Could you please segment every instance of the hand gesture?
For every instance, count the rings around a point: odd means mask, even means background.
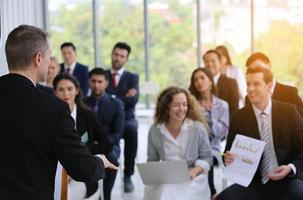
[[[105,156],[106,155],[101,154],[103,155],[98,155],[103,161],[105,168],[113,169],[114,170],[118,170],[118,167],[113,164],[109,161],[108,160]]]
[[[273,173],[269,174],[269,178],[274,181],[280,180],[285,178],[291,171],[291,167],[287,165],[282,165],[278,167],[273,170]]]
[[[126,93],[126,97],[132,97],[136,95],[137,94],[137,90],[134,88],[131,89],[127,91],[129,92]]]

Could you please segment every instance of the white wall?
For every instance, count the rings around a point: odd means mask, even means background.
[[[47,13],[45,13],[45,5],[47,5],[47,0],[0,0],[0,6],[1,28],[0,54],[0,76],[8,72],[6,61],[4,48],[6,39],[10,31],[19,25],[23,24],[27,24],[32,25],[43,28],[46,26],[45,17]]]

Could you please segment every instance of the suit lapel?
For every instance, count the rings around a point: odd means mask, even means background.
[[[84,123],[83,121],[84,117],[83,119],[84,115],[83,117],[84,114],[81,107],[79,106],[77,106],[77,110],[76,125],[76,129],[79,136],[81,136],[81,135],[83,132],[84,126],[83,128]]]
[[[280,121],[279,118],[279,111],[275,101],[272,101],[272,131],[273,143],[276,144],[277,144],[278,141],[277,141],[279,137],[278,137],[277,133],[278,135],[279,125],[280,123],[278,122]]]
[[[279,99],[279,95],[278,97],[279,93],[280,92],[278,92],[281,86],[282,85],[278,82],[276,82],[274,90],[273,89],[272,99]]]
[[[124,84],[124,81],[126,77],[126,72],[124,71],[121,76],[117,87],[119,88],[117,89],[121,88],[120,86],[123,82]]]
[[[256,138],[256,139],[260,139],[260,134],[258,126],[257,119],[254,112],[253,108],[251,104],[249,104],[249,106],[248,104],[246,108],[247,110],[247,117],[246,119],[244,118],[245,122],[246,121],[247,125],[247,129],[249,130],[247,130],[251,135],[249,136]]]
[[[75,78],[78,73],[79,68],[79,64],[77,62],[73,71],[73,76],[75,76]]]
[[[223,86],[221,85],[224,85],[224,78],[221,74],[220,76],[217,83],[217,89],[216,87],[217,91],[217,95],[220,97],[218,98],[222,97],[221,90],[220,90]]]

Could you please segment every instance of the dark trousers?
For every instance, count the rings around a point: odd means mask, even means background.
[[[117,174],[117,170],[107,169],[106,170],[105,174],[106,174],[105,178],[103,182],[103,188],[104,196],[104,200],[110,200],[111,198],[111,192],[114,185],[115,179]],[[119,144],[115,144],[114,146],[113,144],[113,148],[112,152],[107,155],[109,160],[115,165],[117,166],[119,165],[118,161],[120,154],[120,148]]]
[[[303,182],[301,179],[293,178],[286,178],[279,181],[270,181],[264,185],[259,181],[253,181],[247,188],[236,184],[232,185],[223,191],[217,196],[217,200],[272,200],[270,199],[277,200],[303,200]]]
[[[86,188],[86,198],[91,196],[92,195],[97,191],[98,187],[98,182],[85,182]]]
[[[124,160],[125,158],[124,164],[125,168],[124,169],[124,177],[133,175],[134,173],[134,168],[136,155],[137,151],[138,141],[138,136],[137,131],[138,127],[138,123],[136,119],[125,120],[124,139],[125,143],[124,152]]]

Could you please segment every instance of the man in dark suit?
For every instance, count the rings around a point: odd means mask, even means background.
[[[61,51],[64,61],[64,63],[60,64],[60,71],[61,73],[65,72],[66,73],[71,74],[77,78],[80,83],[80,86],[84,96],[86,96],[88,92],[89,85],[88,84],[88,66],[82,64],[76,61],[76,48],[74,44],[70,42],[66,42],[61,45]]]
[[[0,193],[2,199],[39,199],[52,200],[54,197],[54,181],[58,160],[61,163],[71,177],[79,181],[96,181],[104,176],[106,167],[117,168],[102,155],[92,156],[85,145],[81,141],[74,128],[74,123],[70,115],[69,109],[67,104],[57,98],[47,94],[36,88],[36,83],[45,81],[50,61],[50,50],[47,33],[40,29],[32,26],[22,25],[12,31],[8,36],[5,48],[7,61],[10,74],[0,77],[0,122],[1,120],[0,154],[2,161],[0,171],[1,181]]]
[[[247,69],[247,91],[251,104],[248,104],[243,108],[234,113],[231,123],[225,151],[226,151],[225,164],[227,165],[234,161],[235,153],[229,151],[236,134],[240,134],[265,141],[265,146],[259,166],[255,175],[252,181],[248,187],[244,187],[237,184],[232,185],[221,193],[217,198],[219,200],[264,200],[272,199],[279,200],[296,200],[303,199],[303,176],[302,172],[303,152],[303,138],[302,134],[303,130],[303,120],[294,105],[273,100],[270,97],[270,91],[272,84],[272,75],[269,69],[261,67],[251,67]]]
[[[91,91],[91,96],[85,98],[84,101],[90,108],[96,112],[99,120],[103,125],[107,134],[109,141],[113,146],[113,149],[108,158],[110,161],[116,165],[118,165],[118,161],[120,154],[120,147],[119,142],[122,137],[124,130],[125,115],[124,110],[123,102],[116,98],[112,97],[106,93],[106,89],[108,86],[108,72],[100,68],[95,68],[89,72],[89,83]],[[117,173],[116,170],[106,169],[106,177],[103,182],[104,196],[105,200],[111,200],[111,191],[113,187]]]
[[[124,179],[124,192],[132,192],[134,189],[131,178],[134,172],[135,159],[138,145],[137,136],[138,123],[135,117],[135,107],[138,101],[139,97],[139,75],[126,71],[123,66],[127,62],[131,49],[129,45],[122,42],[118,42],[114,47],[112,51],[112,68],[108,72],[109,81],[109,85],[106,90],[109,94],[114,95],[119,99],[123,101],[124,105],[125,113],[125,124],[124,133],[123,137],[125,142],[124,155],[125,160]]]
[[[274,79],[273,78],[273,83],[270,92],[272,99],[293,104],[296,106],[301,116],[303,117],[303,104],[302,100],[298,94],[298,91],[296,87],[291,86],[279,83],[279,82]],[[249,67],[259,66],[267,68],[271,70],[271,64],[269,59],[265,54],[260,52],[256,52],[249,57],[246,62],[246,66]],[[248,100],[247,96],[245,102],[249,103],[249,98]]]
[[[230,116],[234,112],[239,109],[239,97],[238,88],[236,80],[227,77],[227,76],[220,74],[221,65],[221,54],[215,50],[209,50],[203,55],[203,59],[205,67],[209,68],[211,71],[213,75],[215,84],[216,84],[217,94],[218,97],[224,100],[228,103]]]

